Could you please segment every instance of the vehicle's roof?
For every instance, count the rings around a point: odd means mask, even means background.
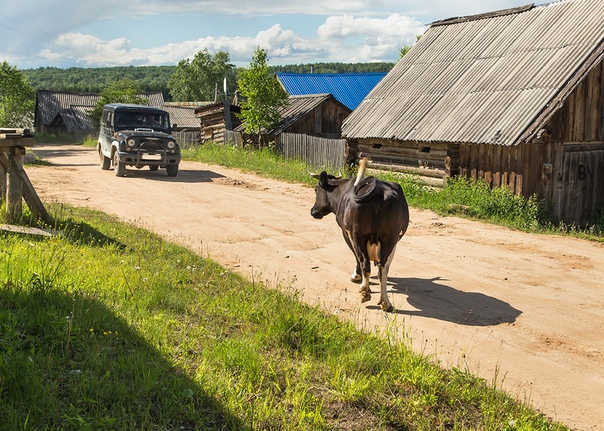
[[[156,112],[167,113],[166,111],[160,108],[146,105],[129,104],[123,103],[112,103],[104,106],[104,109],[117,110],[121,110],[144,111],[151,111]]]

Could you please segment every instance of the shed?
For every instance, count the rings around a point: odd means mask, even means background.
[[[36,131],[53,132],[58,134],[67,133],[78,135],[83,135],[91,133],[93,129],[89,114],[94,108],[101,95],[94,93],[72,92],[59,92],[43,90],[38,90],[36,96],[36,101],[34,119],[34,127]],[[163,107],[164,101],[163,96],[161,92],[140,93],[140,95],[146,98],[151,106]]]
[[[229,104],[228,115],[225,111],[225,104],[221,102],[217,102],[195,107],[195,113],[201,126],[201,133],[200,140],[202,143],[212,141],[218,143],[224,143],[224,130],[232,130],[241,124],[241,120],[236,116],[240,111],[239,105]]]
[[[332,94],[334,98],[353,111],[363,99],[380,81],[387,74],[384,72],[376,72],[374,73],[338,73],[334,74],[294,73],[276,73],[276,77],[286,92],[291,96],[297,96],[327,93]]]
[[[369,156],[374,167],[414,173],[426,178],[441,181],[456,174],[486,181],[493,187],[505,185],[517,194],[527,197],[534,195],[551,203],[556,221],[585,225],[604,210],[604,0],[564,0],[540,6],[530,5],[483,14],[434,22],[418,42],[368,95],[344,122],[342,132],[357,157]]]

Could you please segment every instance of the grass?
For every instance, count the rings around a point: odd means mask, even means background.
[[[460,369],[442,370],[427,357],[413,354],[406,339],[392,329],[383,334],[369,334],[303,303],[289,286],[270,290],[145,230],[118,222],[112,217],[96,211],[53,205],[49,208],[63,235],[47,238],[1,233],[0,243],[0,429],[5,430],[371,430],[566,430],[524,404],[508,397],[491,384]]]

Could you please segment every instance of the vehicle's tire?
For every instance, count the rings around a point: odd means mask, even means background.
[[[105,156],[99,145],[98,150],[100,162],[100,166],[102,170],[109,170],[111,165],[111,160],[110,158]]]
[[[149,165],[149,169],[152,171],[157,171],[159,167],[158,165]]]
[[[171,177],[175,177],[177,175],[178,171],[178,164],[173,164],[171,165],[167,165],[166,168],[167,175]]]
[[[113,158],[114,170],[115,175],[119,177],[125,176],[126,166],[124,163],[119,160],[119,156],[117,152],[118,151],[116,151]]]

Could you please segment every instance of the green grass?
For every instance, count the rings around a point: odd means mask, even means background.
[[[63,234],[52,238],[1,233],[0,243],[0,430],[315,430],[565,430],[564,426],[553,423],[521,402],[513,400],[487,382],[459,369],[443,370],[426,357],[415,355],[395,329],[379,336],[357,331],[354,326],[301,303],[289,285],[270,290],[145,230],[121,223],[104,213],[52,204],[49,208]]]

